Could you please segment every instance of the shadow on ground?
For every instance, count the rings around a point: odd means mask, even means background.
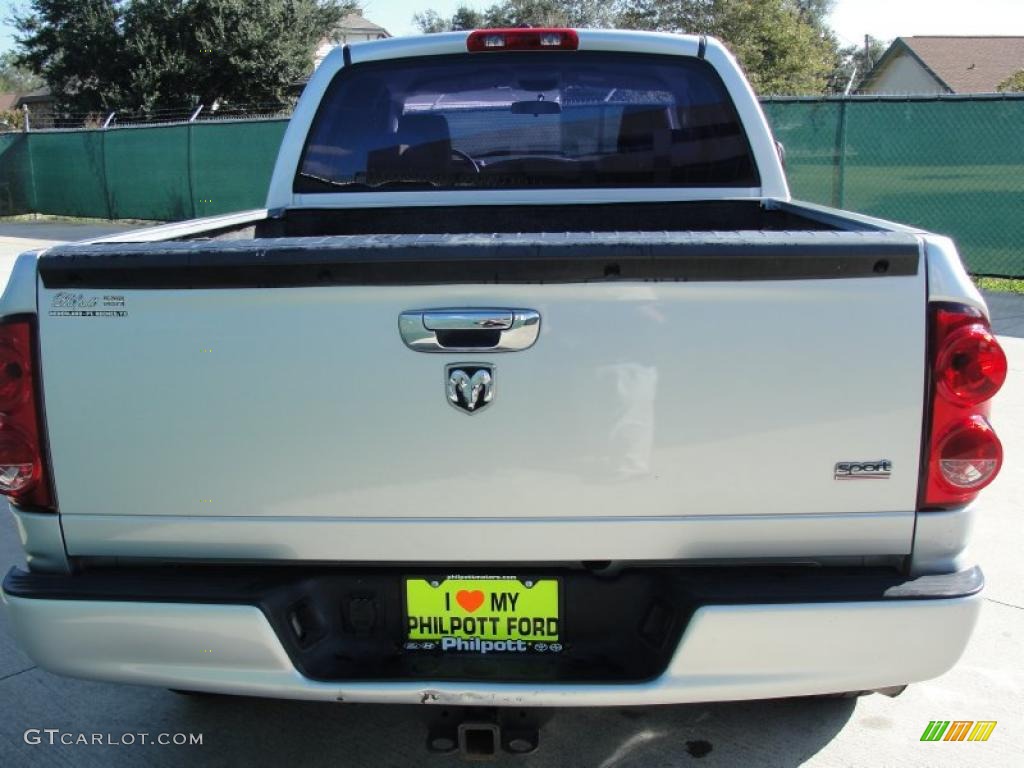
[[[1003,335],[1024,338],[1024,295],[1011,293],[983,292],[992,320],[992,325],[997,335]]]

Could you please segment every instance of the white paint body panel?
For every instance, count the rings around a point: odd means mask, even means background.
[[[969,305],[981,311],[988,318],[989,312],[984,299],[967,272],[953,242],[950,238],[933,235],[928,235],[925,239],[928,271],[929,301],[936,302],[949,302]]]
[[[91,554],[100,541],[106,553],[123,541],[128,556],[133,524],[166,529],[155,518],[279,520],[284,528],[289,518],[369,524],[404,520],[459,521],[460,535],[438,532],[420,543],[438,561],[474,559],[463,540],[478,520],[537,521],[535,530],[518,534],[501,559],[532,559],[543,521],[578,521],[581,532],[595,519],[737,520],[732,550],[709,530],[677,526],[677,542],[651,537],[647,551],[629,536],[601,539],[602,558],[661,557],[667,551],[686,551],[697,557],[748,553],[763,516],[806,516],[806,532],[794,540],[793,551],[813,539],[828,554],[848,553],[849,541],[814,532],[833,515],[861,515],[862,539],[892,554],[909,553],[916,494],[923,372],[924,269],[913,277],[722,283],[655,283],[123,291],[127,318],[40,317],[43,376],[53,467],[70,554]],[[542,315],[539,340],[529,350],[502,354],[422,354],[403,346],[396,322],[402,310],[449,306],[528,307]],[[473,417],[456,411],[445,400],[444,365],[478,360],[495,365],[495,402]],[[884,458],[894,463],[891,480],[841,483],[832,478],[836,461]],[[357,534],[341,551],[347,559],[382,559],[386,549]],[[295,558],[322,554],[322,542],[288,538]],[[126,516],[121,534],[103,523],[111,516]],[[40,289],[40,307],[49,307],[56,291]],[[194,555],[184,541],[177,557]]]
[[[570,562],[590,560],[752,560],[771,558],[816,562],[820,555],[851,558],[909,552],[915,517],[912,511],[884,513],[674,516],[542,517],[499,518],[464,515],[457,517],[310,517],[149,515],[63,515],[62,524],[70,555],[132,556],[137,557],[266,560],[413,562]]]
[[[405,682],[318,682],[298,673],[260,609],[252,606],[19,599],[4,594],[12,629],[19,646],[40,666],[54,673],[102,680],[246,695],[329,701],[480,706],[626,706],[768,698],[875,689],[931,679],[951,668],[962,654],[980,611],[980,597],[913,601],[711,606],[699,608],[690,620],[666,672],[650,682],[625,684],[525,684],[415,681]]]

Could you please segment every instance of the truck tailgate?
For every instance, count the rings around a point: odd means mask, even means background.
[[[300,238],[233,243],[108,244],[54,249],[40,258],[39,314],[43,381],[52,463],[68,552],[73,555],[438,561],[698,558],[896,554],[909,552],[917,491],[923,405],[926,284],[918,240],[906,234],[752,233],[713,234],[621,233],[598,236]],[[522,352],[417,352],[403,344],[397,322],[402,312],[438,308],[529,308],[541,316],[538,340]],[[494,400],[471,415],[448,401],[448,365],[490,367]],[[837,476],[837,463],[886,461],[892,470],[854,481]]]

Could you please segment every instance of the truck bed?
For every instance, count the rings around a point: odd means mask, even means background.
[[[757,200],[703,200],[705,201],[545,205],[508,205],[381,207],[287,210],[261,223],[252,234],[257,237],[375,234],[418,234],[442,231],[446,233],[593,232],[635,231],[656,232],[759,231],[818,231],[854,227],[849,220],[843,225],[812,216],[789,204],[766,205]]]
[[[434,207],[259,211],[155,228],[47,250],[40,261],[40,273],[47,287],[239,287],[368,284],[583,282],[599,280],[727,280],[820,278],[912,274],[916,267],[918,246],[912,230],[882,221],[817,206],[773,201],[730,200],[661,203]],[[431,232],[441,220],[445,233]]]
[[[143,240],[236,240],[378,234],[499,234],[528,232],[581,233],[628,231],[659,232],[727,232],[910,231],[898,225],[812,204],[785,201],[736,199],[630,203],[575,203],[555,206],[543,204],[445,206],[432,205],[377,207],[367,206],[290,209],[274,211],[258,210],[160,226],[104,238],[95,242],[133,242]]]

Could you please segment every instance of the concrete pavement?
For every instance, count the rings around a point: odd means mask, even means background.
[[[999,335],[1006,335],[1024,339],[1024,295],[1009,293],[999,293],[984,291],[984,295],[989,308],[994,330]]]
[[[36,221],[18,220],[16,221],[0,221],[0,290],[5,286],[16,258],[19,254],[32,249],[48,247],[55,244],[93,238],[137,228],[140,226],[115,222],[91,223],[82,223],[45,220]]]
[[[500,759],[494,765],[608,768],[614,766],[650,768],[696,764],[711,766],[1018,766],[1024,747],[1024,559],[1020,554],[1024,500],[1024,339],[1003,337],[1011,363],[1010,379],[996,402],[993,419],[1005,445],[1006,464],[999,479],[986,492],[974,535],[974,551],[988,578],[981,621],[961,662],[942,678],[912,686],[897,700],[876,695],[856,700],[791,700],[643,708],[554,710],[541,733],[541,749],[532,756]],[[289,765],[305,766],[458,766],[457,759],[429,755],[423,748],[424,734],[417,721],[424,708],[329,704],[219,697],[185,697],[163,690],[59,678],[39,669],[12,644],[5,614],[0,616],[0,766],[67,766]],[[23,734],[30,729],[56,728],[72,733],[202,733],[202,746],[26,745]],[[929,720],[998,720],[998,725],[987,743],[923,743],[918,740]],[[0,572],[23,561],[11,517],[0,513]],[[1013,332],[1015,316],[1024,316],[1024,300],[992,302],[998,328]],[[81,229],[60,233],[72,240],[96,235]],[[0,226],[0,250],[8,226]]]

